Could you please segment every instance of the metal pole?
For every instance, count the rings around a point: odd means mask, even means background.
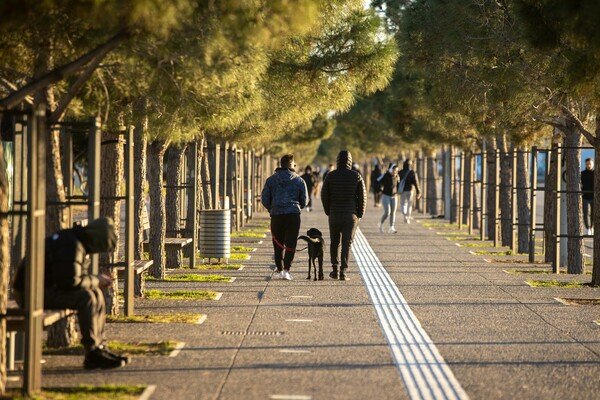
[[[536,226],[536,211],[537,189],[537,146],[533,146],[531,153],[532,156],[531,161],[531,176],[530,180],[531,184],[530,193],[530,200],[531,208],[529,225],[530,229],[529,244],[529,262],[535,262],[535,248]]]
[[[486,240],[486,234],[488,214],[489,210],[487,208],[487,184],[488,186],[487,177],[487,151],[486,140],[484,139],[482,144],[481,167],[481,196],[480,194],[481,201],[480,210],[481,208],[480,217],[480,240]]]
[[[198,213],[196,207],[198,196],[198,179],[197,175],[199,170],[197,153],[198,151],[198,143],[194,140],[190,145],[191,149],[189,153],[191,156],[188,160],[189,166],[190,178],[193,183],[188,189],[189,196],[188,200],[192,205],[193,215],[187,217],[192,219],[191,228],[192,232],[191,236],[192,240],[191,244],[190,269],[194,270],[195,266],[198,249]]]
[[[494,217],[494,230],[493,234],[494,238],[494,246],[497,247],[499,246],[499,230],[498,228],[500,212],[500,170],[501,154],[500,149],[496,149],[495,152],[495,188],[496,186],[495,194]]]
[[[475,193],[475,175],[476,155],[471,151],[469,166],[470,164],[469,177],[469,194],[470,198],[468,214],[468,234],[471,235],[473,234],[474,217],[475,209],[475,203],[474,199]]]
[[[553,236],[554,242],[554,256],[552,264],[553,273],[558,274],[560,273],[561,261],[560,263],[561,255],[560,242],[561,240],[559,236],[561,231],[561,192],[562,170],[562,148],[558,145],[554,145],[554,153],[556,157],[556,180],[555,217],[554,232]]]
[[[30,397],[42,389],[42,372],[41,365],[42,355],[44,292],[45,228],[46,182],[46,149],[45,128],[46,108],[45,104],[38,104],[34,111],[35,115],[31,118],[27,136],[28,164],[28,179],[27,220],[25,291],[25,339],[24,378],[23,393]]]
[[[88,223],[100,217],[100,166],[101,132],[101,125],[100,118],[91,118],[90,123],[91,125],[90,130],[88,150],[88,178],[87,182],[88,192]],[[97,275],[99,271],[99,261],[98,254],[90,254],[90,274]]]
[[[461,151],[460,160],[460,172],[458,204],[458,228],[460,229],[462,228],[464,200],[464,188],[465,170],[464,165],[465,167],[465,155],[464,151]]]
[[[226,199],[227,197],[227,178],[228,176],[227,171],[228,163],[227,156],[229,145],[227,142],[224,142],[222,150],[223,150],[222,165],[223,165],[222,170],[223,174],[222,181],[222,192],[223,196],[222,207],[224,209],[229,209],[229,205]]]
[[[135,213],[134,206],[134,135],[134,127],[130,126],[125,133],[125,145],[126,185],[125,216],[126,220],[125,227],[125,272],[124,293],[125,299],[124,308],[124,312],[126,316],[134,315],[134,300],[135,282],[134,259],[134,217]]]
[[[517,252],[517,238],[516,234],[517,224],[517,151],[513,146],[512,155],[511,153],[512,158],[511,197],[511,243],[510,247],[513,252]]]
[[[444,191],[443,189],[444,197],[444,216],[449,219],[450,223],[452,221],[451,190],[452,186],[451,185],[452,176],[451,171],[451,147],[449,146],[444,150],[443,163],[443,183]]]
[[[210,180],[214,182],[213,187],[213,197],[214,197],[213,201],[214,209],[220,209],[219,189],[220,157],[220,144],[214,143],[214,162],[213,171],[214,175]]]

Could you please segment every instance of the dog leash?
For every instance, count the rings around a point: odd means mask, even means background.
[[[308,248],[308,246],[304,248],[300,249],[294,248],[290,248],[286,246],[279,242],[275,236],[271,230],[271,233],[273,242],[286,251],[294,252],[298,251],[302,251]]]

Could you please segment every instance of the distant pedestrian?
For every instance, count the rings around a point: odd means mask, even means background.
[[[319,198],[322,180],[321,174],[321,170],[319,166],[317,166],[313,172],[314,179],[313,180],[314,182],[313,195],[315,198]]]
[[[335,169],[334,165],[333,164],[329,164],[328,168],[326,170],[323,175],[323,181],[324,181],[329,173]]]
[[[374,207],[381,207],[382,185],[379,179],[382,175],[382,171],[378,162],[376,162],[370,176],[371,191],[372,191],[374,198]]]
[[[586,158],[585,163],[586,169],[581,172],[581,186],[582,194],[583,216],[583,220],[585,227],[585,235],[594,235],[593,219],[594,185],[594,160],[591,158]]]
[[[341,150],[337,157],[337,168],[329,173],[323,183],[321,195],[324,210],[329,219],[330,237],[331,241],[330,248],[332,271],[329,276],[334,279],[347,280],[346,274],[352,241],[360,220],[364,215],[367,201],[364,181],[360,173],[352,170],[352,157],[349,151]],[[341,243],[341,258],[340,255],[340,241]]]
[[[401,208],[404,219],[407,224],[410,224],[412,217],[412,211],[414,198],[416,193],[417,200],[421,198],[421,192],[416,173],[412,168],[413,164],[412,159],[406,159],[403,164],[403,168],[399,173],[400,182],[398,191],[401,197]]]
[[[294,258],[301,221],[300,214],[302,209],[306,206],[308,197],[307,188],[303,179],[295,173],[295,165],[293,154],[285,154],[280,161],[280,167],[276,169],[275,173],[266,180],[261,196],[262,203],[269,212],[271,217],[271,231],[274,250],[274,256],[276,271],[282,279],[289,280],[293,279],[290,273],[292,262]]]
[[[397,233],[395,226],[396,211],[398,202],[398,187],[399,181],[398,168],[396,164],[391,163],[386,173],[378,178],[378,182],[382,184],[382,203],[384,212],[379,223],[379,228],[380,232],[384,233],[384,223],[389,216],[389,222],[390,226],[388,232],[391,233]]]
[[[315,179],[311,166],[306,166],[304,174],[300,177],[304,180],[307,188],[308,198],[307,206],[305,208],[306,211],[309,212],[311,211],[312,203],[312,195],[315,184]]]

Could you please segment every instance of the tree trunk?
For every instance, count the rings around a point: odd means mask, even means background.
[[[431,216],[437,216],[439,212],[438,207],[438,173],[437,166],[436,153],[437,152],[433,151],[428,154],[427,163],[427,181],[424,190],[426,191],[427,203],[427,210]]]
[[[487,194],[486,198],[487,206],[487,218],[486,220],[487,224],[488,240],[494,240],[494,228],[497,222],[495,219],[495,211],[496,205],[495,201],[496,195],[496,160],[495,155],[496,145],[495,141],[491,140],[487,142]]]
[[[202,162],[201,174],[203,193],[204,203],[205,209],[213,209],[211,183],[212,185],[211,176],[210,165],[209,160],[208,151],[203,153]],[[206,148],[210,150],[210,145]]]
[[[146,206],[147,174],[147,134],[148,128],[147,101],[144,97],[136,101],[133,108],[133,119],[135,123],[134,140],[134,232],[134,258],[138,260],[143,259],[143,252],[144,230],[142,216]]]
[[[150,257],[154,262],[150,269],[150,274],[157,279],[165,279],[165,249],[164,242],[166,226],[165,211],[165,205],[163,193],[163,160],[165,152],[168,146],[168,142],[160,141],[156,141],[149,144],[148,159],[150,168],[149,173],[150,216],[149,214],[150,230],[149,244],[150,252]]]
[[[62,202],[66,201],[60,158],[60,138],[59,131],[56,127],[48,125],[45,133],[48,139],[47,144],[46,167],[46,196],[47,202]],[[53,348],[74,345],[78,340],[75,317],[72,316],[61,320],[49,327],[47,337],[47,346]],[[40,35],[36,40],[41,40],[33,47],[39,49],[34,66],[34,77],[38,77],[43,75],[54,68],[52,35],[48,32]],[[46,235],[65,228],[65,205],[59,206],[50,206],[46,208]],[[53,85],[51,85],[35,94],[38,101],[44,101],[52,113],[56,109],[56,104]]]
[[[111,218],[114,222],[118,239],[120,235],[121,217],[121,202],[113,198],[123,195],[122,191],[124,170],[124,153],[123,142],[119,133],[103,131],[102,136],[104,144],[102,144],[100,162],[101,169],[100,186],[100,215]],[[119,239],[117,245],[113,253],[101,253],[99,256],[100,272],[110,275],[114,282],[112,286],[103,290],[105,298],[107,313],[114,315],[119,315],[118,289],[117,270],[103,265],[117,262],[119,258]]]
[[[501,232],[502,246],[511,246],[512,220],[511,190],[512,172],[512,159],[505,135],[500,135],[499,140],[498,147],[501,153],[500,156],[501,163],[500,168],[500,206]]]
[[[181,145],[172,146],[168,149],[167,156],[167,166],[166,211],[166,221],[167,237],[182,237],[180,233],[181,225],[180,221],[181,213],[181,200],[183,192],[179,187],[182,182],[182,171],[185,151],[187,147],[186,143]],[[166,266],[169,268],[180,268],[182,265],[182,250],[167,250],[166,255]]]
[[[465,170],[464,173],[463,192],[463,196],[462,209],[460,214],[461,216],[462,224],[468,224],[469,220],[469,216],[471,201],[471,192],[470,188],[471,180],[471,160],[473,156],[470,151],[465,153],[464,161],[463,165]]]
[[[517,158],[517,207],[519,225],[518,226],[518,253],[529,253],[529,232],[530,210],[530,205],[529,190],[524,189],[529,186],[529,155],[527,152],[527,147],[523,146],[518,149]]]
[[[552,151],[548,164],[548,170],[545,177],[544,190],[544,247],[544,255],[545,253],[544,261],[548,263],[552,262],[554,258],[555,250],[553,235],[555,228],[556,200],[556,175],[558,172],[559,168],[556,161],[556,153]]]
[[[567,273],[572,274],[582,274],[584,271],[584,243],[581,237],[582,233],[582,198],[580,193],[576,192],[580,190],[580,178],[581,150],[574,148],[582,146],[582,135],[574,125],[566,135],[565,142],[567,149],[565,149],[566,157],[566,174],[567,202],[567,234],[569,235],[568,242],[568,260]]]
[[[9,249],[11,244],[11,240],[9,230],[8,217],[0,217],[0,313],[6,315],[9,285],[10,254]],[[0,395],[4,394],[6,390],[7,369],[6,371],[7,360],[6,341],[7,337],[6,326],[6,319],[1,317],[0,322]],[[0,144],[0,212],[4,213],[8,212],[9,185],[7,172],[8,170],[4,155],[3,148]]]

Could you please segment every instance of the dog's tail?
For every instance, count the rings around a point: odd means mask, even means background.
[[[298,239],[302,239],[308,242],[317,243],[319,243],[323,241],[323,240],[321,237],[317,238],[311,238],[307,236],[303,235],[302,235],[298,237]]]

